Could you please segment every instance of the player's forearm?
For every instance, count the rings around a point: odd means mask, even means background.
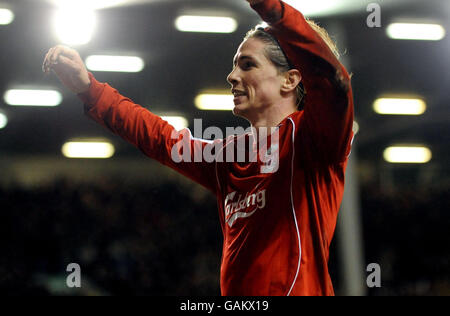
[[[89,90],[85,93],[78,95],[85,105],[85,114],[101,125],[110,130],[138,148],[145,154],[150,157],[186,176],[215,193],[215,177],[211,177],[215,165],[211,163],[192,163],[194,153],[193,146],[198,146],[202,151],[202,142],[194,144],[190,132],[186,129],[178,132],[167,122],[131,100],[121,95],[118,91],[107,84],[98,82],[90,72],[91,84]],[[190,153],[190,159],[183,161],[185,155]],[[186,151],[180,152],[174,149],[181,148]]]
[[[252,8],[257,12],[264,21],[270,24],[278,22],[282,18],[283,14],[283,4],[278,0],[272,1],[274,0],[247,0],[250,4]]]
[[[104,83],[98,82],[90,73],[91,85],[89,89],[86,93],[77,95],[84,103],[85,114],[98,123],[137,147],[147,155],[163,163],[167,160],[168,155],[168,151],[166,147],[166,140],[170,139],[173,128],[160,118],[131,100],[123,96],[116,90]]]
[[[270,27],[270,31],[277,39],[290,58],[291,63],[297,68],[302,70],[304,77],[310,72],[327,71],[329,75],[333,75],[333,72],[340,72],[342,80],[346,80],[345,74],[341,72],[342,65],[324,40],[309,24],[301,12],[280,0],[265,0],[251,5],[251,6],[265,22],[269,23]]]

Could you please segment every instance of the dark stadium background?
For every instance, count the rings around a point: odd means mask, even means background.
[[[222,239],[215,198],[204,189],[144,156],[136,149],[84,117],[81,102],[61,86],[54,76],[46,77],[41,71],[41,63],[48,49],[57,43],[49,21],[54,6],[46,0],[4,0],[0,2],[14,11],[15,19],[12,24],[0,27],[0,90],[2,94],[12,86],[32,84],[55,88],[63,93],[64,100],[60,106],[53,108],[12,107],[0,99],[0,111],[8,116],[8,125],[0,131],[0,292],[17,295],[220,295],[219,274]],[[379,3],[382,10],[382,28],[369,28],[366,24],[367,12],[364,4],[360,10],[316,19],[336,38],[345,62],[353,76],[356,119],[359,125],[352,156],[355,166],[356,197],[360,234],[354,236],[360,244],[361,270],[353,271],[364,283],[356,293],[350,290],[341,250],[345,247],[339,227],[332,243],[329,266],[337,295],[450,295],[449,134],[450,36],[438,42],[398,41],[387,38],[384,27],[395,18],[418,18],[441,21],[450,32],[450,0],[354,1]],[[77,48],[82,57],[99,52],[135,52],[145,59],[146,68],[137,74],[94,72],[97,79],[108,83],[136,102],[160,113],[177,112],[187,116],[191,128],[194,118],[201,118],[204,126],[247,126],[246,122],[227,112],[200,111],[192,105],[197,92],[204,88],[228,88],[225,79],[231,68],[233,56],[245,32],[260,21],[243,0],[152,1],[148,0],[97,11],[98,26],[91,43]],[[224,35],[183,33],[173,28],[173,20],[183,9],[228,9],[240,23],[236,32]],[[427,102],[427,110],[421,117],[383,116],[373,112],[372,103],[381,93],[408,92],[422,95]],[[61,144],[73,137],[105,137],[116,146],[116,154],[108,160],[67,159],[61,155]],[[419,143],[427,145],[433,152],[432,160],[426,164],[391,165],[382,159],[383,149],[394,143]],[[72,262],[79,263],[82,273],[82,289],[66,288],[66,266]],[[366,265],[377,262],[381,268],[381,288],[368,288],[365,283]]]

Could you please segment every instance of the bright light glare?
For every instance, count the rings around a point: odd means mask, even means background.
[[[393,23],[388,26],[386,30],[388,36],[393,39],[412,40],[422,40],[437,41],[442,40],[445,36],[446,31],[445,31],[444,27],[438,24],[400,23]]]
[[[179,116],[161,116],[162,119],[166,121],[171,125],[178,131],[183,129],[187,127],[188,126],[188,122],[185,117]]]
[[[91,39],[95,28],[96,22],[94,11],[81,7],[65,7],[56,12],[54,19],[54,27],[56,35],[61,42],[68,45],[83,45],[88,43]]]
[[[143,70],[144,66],[144,62],[141,58],[132,56],[115,56],[97,55],[93,55],[86,58],[86,65],[89,70],[96,71],[121,72],[139,72]]]
[[[423,100],[410,98],[411,99],[403,98],[380,98],[375,101],[373,107],[374,111],[379,114],[400,115],[420,115],[424,113],[426,109],[426,104]]]
[[[131,2],[128,0],[51,0],[54,4],[60,7],[64,7],[75,6],[87,8],[92,9],[100,9],[117,6],[123,4],[127,2]]]
[[[285,0],[286,3],[297,9],[301,12],[306,16],[311,16],[309,15],[318,16],[341,13],[347,11],[352,11],[357,9],[361,7],[361,5],[358,1],[330,0],[299,1],[297,0]]]
[[[329,13],[334,13],[339,11],[342,7],[342,0],[321,0],[307,1],[289,0],[285,0],[286,3],[290,5],[299,10],[305,15],[319,15]]]
[[[231,33],[236,30],[238,25],[235,19],[228,17],[197,16],[189,16],[181,16],[176,19],[175,24],[176,28],[180,31],[185,32],[194,32],[217,33]]]
[[[352,130],[355,136],[358,133],[360,128],[359,125],[357,121],[353,121]]]
[[[2,129],[7,125],[8,121],[7,116],[2,113],[0,113],[0,129]]]
[[[7,25],[11,23],[14,19],[14,15],[12,11],[8,9],[0,8],[0,25]]]
[[[108,158],[112,157],[115,151],[114,147],[111,143],[105,142],[95,142],[68,142],[63,145],[62,150],[63,155],[68,158]]]
[[[269,24],[267,22],[263,21],[261,21],[257,26],[265,29],[265,28],[269,27]]]
[[[17,89],[7,90],[4,95],[4,99],[5,103],[15,106],[55,106],[59,105],[62,101],[62,95],[58,91],[50,90],[35,90]]]
[[[234,108],[233,95],[224,93],[205,93],[198,95],[195,99],[195,105],[198,109],[203,110],[231,110]]]
[[[427,147],[417,146],[394,146],[386,148],[383,154],[384,159],[388,162],[393,163],[426,163],[430,161],[432,157],[432,153]]]

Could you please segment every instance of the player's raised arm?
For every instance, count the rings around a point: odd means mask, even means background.
[[[42,70],[46,73],[53,71],[63,84],[74,93],[83,101],[85,114],[103,126],[135,146],[148,156],[192,179],[215,193],[216,178],[211,176],[215,171],[214,164],[202,161],[194,163],[194,153],[202,150],[208,143],[193,138],[188,128],[178,132],[167,122],[143,107],[135,103],[130,99],[122,95],[118,91],[107,84],[97,81],[92,73],[88,72],[78,52],[66,46],[59,45],[50,49],[44,59]],[[183,156],[180,154],[184,149]]]
[[[303,14],[286,3],[280,0],[246,0],[251,6],[270,27],[267,29],[278,41],[294,66],[301,66],[303,73],[315,72],[322,71],[341,72],[343,67],[336,55],[336,50],[332,43],[328,42],[326,31],[305,18]],[[339,73],[343,82],[349,79],[347,75]],[[311,58],[318,58],[318,60],[312,60],[317,63],[311,63]],[[323,64],[324,61],[328,65]]]
[[[328,162],[340,162],[345,160],[349,152],[352,135],[353,111],[353,99],[349,74],[340,62],[325,30],[320,28],[314,23],[305,19],[302,13],[280,0],[247,0],[260,17],[270,25],[266,30],[276,38],[294,68],[298,69],[302,76],[302,81],[306,89],[306,94],[304,112],[304,121],[301,128],[303,137],[309,137],[308,141],[314,158],[324,159]]]

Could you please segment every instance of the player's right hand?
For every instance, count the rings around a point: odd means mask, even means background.
[[[58,45],[49,49],[49,50],[44,59],[42,67],[43,72],[47,74],[51,71],[53,71],[62,83],[65,86],[76,94],[85,92],[89,89],[90,83],[88,72],[78,52],[75,50],[66,46]]]

